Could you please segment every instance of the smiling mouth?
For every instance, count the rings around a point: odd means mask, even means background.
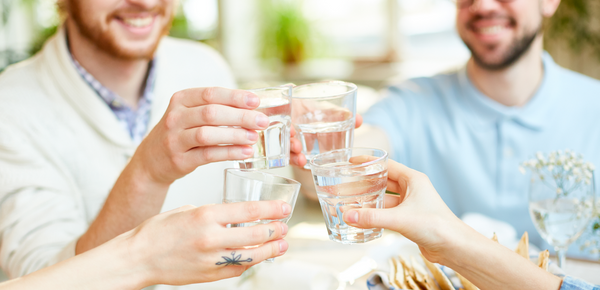
[[[116,17],[120,20],[127,25],[136,28],[142,28],[150,26],[153,22],[154,18],[154,16],[147,16],[143,17]]]
[[[504,26],[500,25],[496,25],[494,26],[482,27],[474,30],[477,32],[484,35],[489,35],[496,34],[500,32],[504,29]]]

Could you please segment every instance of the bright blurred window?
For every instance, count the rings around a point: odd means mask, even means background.
[[[182,7],[184,15],[187,21],[188,26],[187,28],[189,36],[195,39],[206,39],[213,38],[216,34],[218,26],[218,19],[219,15],[218,6],[218,0],[184,0],[182,3],[183,7]]]

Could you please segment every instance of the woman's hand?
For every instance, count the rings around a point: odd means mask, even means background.
[[[441,262],[445,250],[451,246],[449,242],[454,239],[450,238],[466,226],[456,217],[443,201],[425,174],[418,172],[392,160],[388,160],[388,177],[387,190],[399,194],[395,195],[387,194],[385,198],[385,209],[371,209],[349,210],[344,214],[344,221],[350,225],[361,228],[385,228],[398,232],[419,245],[423,254],[431,262]],[[355,162],[363,162],[367,160],[351,160]]]
[[[269,219],[281,219],[290,215],[291,207],[282,201],[258,201],[204,206],[200,207],[186,206],[173,211],[157,215],[130,232],[126,233],[130,248],[138,265],[145,265],[146,285],[162,284],[179,285],[214,281],[241,275],[248,268],[269,258],[281,256],[287,251],[288,245],[282,238],[287,234],[287,225],[281,222],[276,222],[248,227],[226,228],[227,224],[243,223]]]

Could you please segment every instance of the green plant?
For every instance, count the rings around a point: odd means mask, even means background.
[[[566,41],[572,50],[577,53],[581,52],[584,47],[590,47],[600,60],[600,23],[597,18],[600,17],[600,4],[595,0],[562,0],[560,5],[554,16],[545,23],[545,42],[547,46],[553,46],[553,39],[560,39]]]
[[[261,58],[268,60],[276,59],[285,64],[296,64],[306,59],[310,54],[314,52],[314,42],[315,32],[309,21],[302,12],[302,1],[262,0],[260,0],[261,16],[262,19],[260,31],[261,49]]]

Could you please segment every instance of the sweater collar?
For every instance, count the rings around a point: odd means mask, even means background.
[[[71,59],[66,43],[66,34],[64,28],[60,27],[57,32],[56,35],[49,40],[44,47],[41,53],[42,62],[41,65],[41,78],[49,80],[52,86],[56,87],[62,97],[68,101],[89,124],[107,139],[119,146],[129,148],[134,148],[135,146],[127,132],[123,130],[118,120],[109,107],[105,104],[103,100],[97,96],[93,89],[84,81],[76,70]]]

